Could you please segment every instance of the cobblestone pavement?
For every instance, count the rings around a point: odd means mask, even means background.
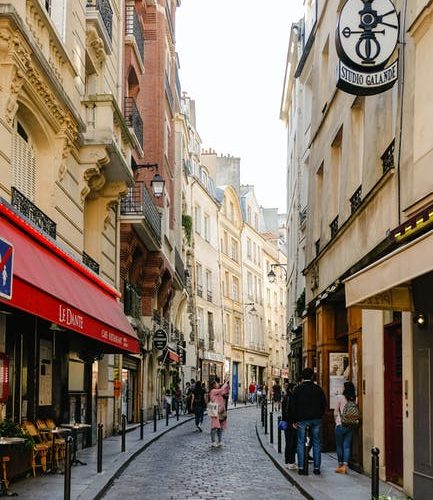
[[[184,500],[213,499],[262,500],[269,498],[276,500],[290,499],[299,500],[304,498],[301,494],[276,468],[261,448],[256,435],[255,426],[257,411],[252,407],[228,412],[228,428],[223,437],[223,447],[214,449],[210,445],[210,418],[205,417],[202,433],[196,431],[194,423],[189,422],[164,435],[136,458],[115,481],[103,498],[109,499],[132,499],[161,500],[180,499]]]

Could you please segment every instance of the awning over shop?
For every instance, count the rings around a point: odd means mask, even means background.
[[[179,363],[180,359],[180,357],[177,353],[170,349],[168,349],[168,353],[167,354],[168,360],[175,363]]]
[[[117,291],[98,277],[64,250],[53,240],[45,236],[13,211],[7,204],[0,202],[0,239],[9,243],[13,249],[7,259],[13,259],[13,273],[11,283],[11,299],[0,295],[0,301],[39,317],[104,343],[107,351],[139,353],[139,341],[122,310]]]
[[[398,249],[345,280],[345,286],[346,306],[357,306],[365,308],[379,309],[412,310],[409,286],[411,280],[433,270],[433,232],[430,232]]]

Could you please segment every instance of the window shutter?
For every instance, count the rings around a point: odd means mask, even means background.
[[[51,0],[50,16],[62,40],[65,41],[65,21],[66,7],[67,0]]]
[[[25,196],[31,201],[33,202],[35,198],[36,157],[33,149],[16,131],[12,136],[12,181],[14,186]]]

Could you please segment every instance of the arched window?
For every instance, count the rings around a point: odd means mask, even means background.
[[[12,153],[11,157],[12,179],[12,185],[32,202],[35,200],[36,170],[36,157],[35,150],[32,143],[31,137],[24,126],[19,120],[15,120],[14,125],[14,130],[12,136]]]

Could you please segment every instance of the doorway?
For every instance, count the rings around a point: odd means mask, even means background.
[[[238,399],[238,391],[239,363],[235,362],[233,362],[232,375],[232,399],[235,403]]]
[[[386,479],[389,481],[399,485],[403,485],[403,416],[402,393],[402,349],[401,326],[400,322],[385,325],[384,332],[384,381],[385,415],[385,449],[386,471]]]

